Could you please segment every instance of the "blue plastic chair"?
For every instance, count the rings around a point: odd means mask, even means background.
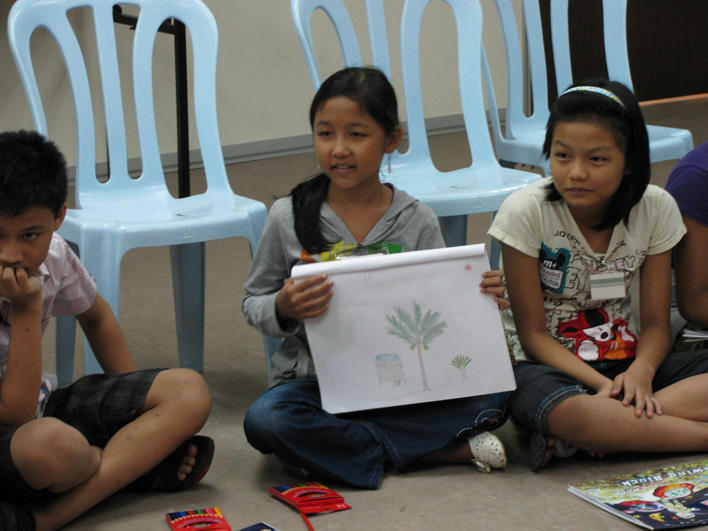
[[[603,26],[606,63],[609,78],[621,82],[633,90],[631,74],[628,56],[626,19],[627,7],[627,0],[603,0]],[[568,14],[568,0],[551,0],[551,22],[555,69],[558,93],[560,93],[573,83],[569,45]],[[650,147],[650,162],[679,159],[693,148],[692,134],[689,130],[647,124]]]
[[[522,48],[519,41],[517,24],[511,2],[507,0],[495,0],[504,39],[506,53],[508,92],[505,127],[502,131],[489,65],[484,57],[485,78],[490,107],[492,127],[498,157],[502,160],[539,166],[549,173],[548,161],[543,159],[541,152],[545,131],[545,126],[549,113],[547,71],[539,4],[538,0],[523,0],[524,21],[531,86],[530,97],[532,104],[532,114],[524,114],[525,82],[523,75]],[[603,12],[612,16],[603,16],[605,52],[609,78],[623,83],[633,89],[628,60],[626,33],[626,0],[603,0]],[[568,0],[551,0],[551,38],[558,94],[573,83],[569,42]],[[691,149],[693,144],[691,134],[688,130],[648,125],[651,162],[680,158]]]
[[[344,64],[348,66],[362,66],[361,56],[355,31],[347,10],[341,0],[291,0],[291,12],[296,31],[300,40],[315,90],[319,88],[321,80],[314,49],[311,26],[312,15],[318,8],[326,13],[335,28],[344,60]],[[384,9],[382,0],[366,0],[366,9],[373,64],[391,78],[390,60]]]
[[[494,157],[488,130],[481,81],[481,38],[482,24],[481,9],[477,1],[446,1],[455,12],[458,28],[458,39],[460,90],[465,123],[473,161],[471,166],[450,172],[439,172],[431,160],[424,120],[421,94],[418,50],[420,25],[423,11],[428,1],[408,0],[404,6],[401,25],[401,44],[404,96],[408,121],[409,149],[405,154],[395,153],[391,160],[391,172],[383,175],[384,180],[392,183],[431,206],[440,219],[443,234],[448,245],[461,245],[466,243],[467,215],[483,212],[495,212],[507,195],[538,178],[538,174],[501,168]],[[319,88],[321,82],[313,46],[310,23],[313,12],[320,8],[328,15],[337,34],[343,53],[345,66],[358,66],[362,64],[358,45],[352,22],[341,0],[291,0],[292,13],[296,31],[300,39],[315,89]],[[374,64],[390,77],[390,66],[382,0],[367,0],[367,16]],[[493,250],[492,262],[496,263],[498,256]]]
[[[527,164],[539,167],[549,174],[548,161],[543,157],[541,148],[544,140],[546,123],[549,115],[546,59],[543,44],[543,39],[529,38],[527,44],[528,64],[532,90],[525,90],[524,64],[516,19],[512,3],[508,0],[495,0],[505,45],[507,82],[507,98],[504,129],[502,127],[490,69],[485,52],[483,50],[483,66],[495,148],[499,159],[505,161]],[[523,0],[524,30],[526,35],[542,35],[542,25],[538,0]],[[531,113],[526,115],[524,105],[527,97],[532,103]]]
[[[60,230],[61,235],[76,246],[86,267],[96,279],[99,291],[118,316],[121,259],[128,250],[137,247],[170,245],[180,366],[203,369],[204,335],[204,241],[240,236],[247,239],[253,252],[257,244],[266,218],[266,208],[262,203],[234,194],[226,174],[218,130],[215,91],[218,34],[214,18],[202,0],[130,0],[141,9],[134,34],[132,64],[137,129],[143,166],[140,178],[130,178],[127,167],[126,134],[112,11],[114,0],[18,0],[11,9],[8,24],[10,46],[29,101],[35,128],[47,136],[48,129],[30,54],[30,38],[36,28],[44,27],[54,36],[64,59],[73,94],[78,140],[76,187],[76,209],[70,209]],[[152,52],[158,28],[164,21],[173,17],[182,21],[189,31],[193,50],[193,91],[194,113],[208,187],[204,193],[181,199],[173,197],[167,189],[160,158],[153,104]],[[92,7],[105,112],[105,123],[110,165],[110,177],[104,182],[97,180],[95,165],[96,151],[95,120],[87,70],[80,46],[67,16],[67,11],[79,7]],[[57,372],[62,384],[70,383],[73,373],[75,320],[60,319],[57,329]],[[89,347],[85,344],[85,366],[87,375],[101,370]]]
[[[482,81],[482,11],[478,1],[462,0],[445,0],[454,13],[457,31],[458,70],[460,97],[472,164],[468,167],[448,172],[437,171],[432,161],[425,127],[420,78],[419,39],[423,13],[430,0],[407,0],[403,9],[401,25],[401,47],[403,86],[408,125],[409,147],[408,152],[392,158],[392,172],[386,179],[428,204],[441,219],[441,224],[459,245],[466,242],[466,215],[487,212],[494,213],[509,194],[538,179],[539,174],[500,167],[494,154],[488,128]],[[492,263],[496,265],[498,256],[490,256]],[[446,226],[446,217],[451,223]]]

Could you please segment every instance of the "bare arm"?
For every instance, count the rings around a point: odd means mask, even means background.
[[[538,362],[558,369],[572,375],[588,387],[597,391],[608,388],[612,382],[576,356],[553,338],[546,328],[542,291],[538,271],[538,259],[524,254],[502,243],[502,253],[508,292],[518,335],[522,346],[528,355]]]
[[[683,220],[687,229],[687,233],[676,248],[675,258],[677,294],[679,309],[682,314],[687,320],[708,328],[708,226],[684,216]]]
[[[98,294],[90,309],[76,316],[101,366],[106,372],[111,374],[131,372],[136,370],[133,359],[126,341],[115,316],[106,300]]]
[[[29,277],[26,270],[0,266],[0,294],[8,298],[11,303],[10,345],[5,375],[0,382],[0,424],[7,426],[18,426],[35,418],[41,380],[42,357],[41,352],[41,325],[42,291],[40,279],[33,277]]]
[[[671,250],[659,254],[647,256],[641,269],[640,298],[641,331],[637,346],[636,358],[627,370],[615,378],[615,385],[624,391],[623,404],[627,406],[634,402],[636,415],[640,416],[645,409],[649,418],[656,412],[661,414],[661,406],[653,396],[652,383],[656,371],[668,354],[671,344],[669,309],[670,305],[670,270]]]

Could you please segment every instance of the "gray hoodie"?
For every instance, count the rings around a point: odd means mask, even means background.
[[[295,233],[291,197],[278,199],[271,207],[262,236],[252,263],[245,286],[245,296],[242,302],[242,309],[247,322],[263,333],[275,337],[283,337],[284,341],[272,358],[273,369],[270,379],[271,385],[287,379],[316,376],[309,351],[304,326],[298,321],[280,323],[276,314],[275,299],[285,280],[289,279],[292,266],[303,263],[303,249]],[[402,190],[394,188],[393,199],[390,206],[360,244],[364,246],[384,242],[400,245],[402,252],[425,249],[445,247],[437,218],[431,209]],[[320,219],[323,235],[327,241],[354,245],[358,243],[339,216],[324,202],[321,209]]]

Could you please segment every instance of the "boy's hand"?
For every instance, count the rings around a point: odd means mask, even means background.
[[[502,271],[495,270],[482,273],[483,279],[480,284],[481,292],[492,295],[492,297],[498,305],[500,310],[505,310],[511,306],[510,302],[505,297],[505,289],[503,279],[504,275]]]
[[[0,295],[9,299],[12,303],[15,310],[33,302],[41,301],[41,296],[42,288],[40,279],[38,277],[29,275],[26,269],[0,265]]]
[[[287,279],[276,297],[276,308],[279,319],[283,321],[292,320],[299,320],[316,317],[324,313],[333,294],[332,289],[333,282],[327,280],[326,274],[306,279],[296,283],[292,278]]]

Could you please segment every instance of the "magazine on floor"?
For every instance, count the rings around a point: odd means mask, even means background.
[[[683,339],[688,342],[708,340],[708,330],[700,330],[684,329],[682,335]]]
[[[705,460],[604,479],[570,484],[568,488],[570,492],[603,509],[636,525],[649,529],[665,529],[687,527],[708,524],[708,459]]]

